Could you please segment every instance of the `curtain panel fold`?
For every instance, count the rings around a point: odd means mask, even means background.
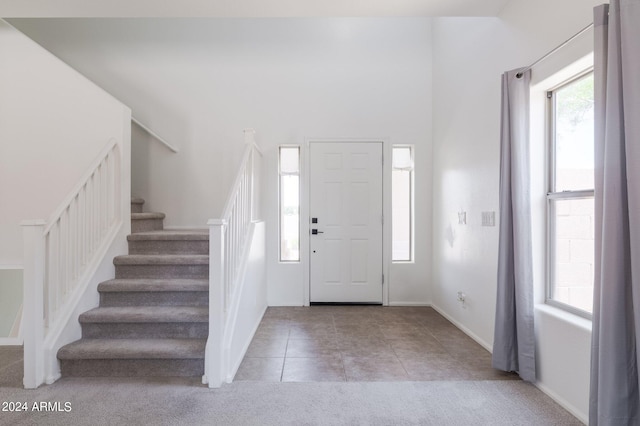
[[[520,79],[516,76],[522,69],[505,72],[502,77],[501,157],[500,166],[500,216],[496,311],[492,363],[493,367],[505,371],[516,371],[523,380],[532,382],[536,380],[535,361],[535,346],[533,312],[533,281],[530,194],[529,114],[530,71],[523,73]]]
[[[638,371],[640,353],[637,347],[640,335],[640,0],[611,0],[610,5],[597,6],[594,11],[595,141],[595,266],[593,324],[591,354],[590,425],[640,425],[640,400]]]

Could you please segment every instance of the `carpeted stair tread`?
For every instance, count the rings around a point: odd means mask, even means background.
[[[136,229],[136,231],[127,237],[128,241],[130,255],[142,254],[147,255],[168,255],[172,254],[179,255],[205,255],[209,253],[209,233],[207,229],[179,230],[173,230],[167,231],[160,228],[150,229],[147,226],[146,229]]]
[[[164,226],[163,223],[166,214],[158,212],[148,212],[146,213],[142,212],[142,205],[138,204],[132,204],[131,209],[131,233],[135,233],[159,230],[162,230]]]
[[[115,279],[103,282],[98,285],[98,291],[103,293],[110,292],[200,292],[209,290],[209,281],[206,279]]]
[[[127,235],[127,241],[171,241],[178,240],[176,241],[189,240],[209,240],[209,230],[158,230],[156,231],[148,231]]]
[[[131,213],[131,219],[134,220],[139,220],[158,219],[162,219],[166,218],[164,213],[154,212],[144,212],[142,213]]]
[[[136,306],[134,307],[99,307],[83,313],[79,317],[80,323],[149,323],[153,322],[176,323],[208,322],[208,307],[190,306]]]
[[[200,359],[204,357],[206,339],[82,339],[62,347],[58,352],[58,359],[63,360],[118,359]]]
[[[121,256],[116,256],[113,261],[114,265],[192,265],[204,265],[209,263],[209,255],[123,255]]]
[[[132,197],[131,200],[131,204],[144,204],[145,202],[145,200],[141,198],[137,197]]]

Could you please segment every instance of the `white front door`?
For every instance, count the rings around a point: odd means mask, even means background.
[[[351,142],[347,143],[311,142],[310,150],[310,302],[363,303],[382,303],[383,266],[382,237],[383,233],[382,222],[382,154],[382,142]]]

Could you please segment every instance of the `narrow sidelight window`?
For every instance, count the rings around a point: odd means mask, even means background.
[[[547,302],[588,317],[592,311],[594,272],[594,83],[593,72],[589,72],[573,79],[548,93],[550,125],[549,162],[549,186],[547,195],[548,213],[548,245],[549,249]]]
[[[279,215],[280,219],[279,223],[280,239],[280,261],[285,262],[300,262],[300,222],[299,218],[300,210],[300,148],[297,146],[281,146],[279,150]]]
[[[392,261],[397,262],[408,262],[413,261],[413,198],[414,174],[413,147],[408,145],[394,145],[392,148]]]

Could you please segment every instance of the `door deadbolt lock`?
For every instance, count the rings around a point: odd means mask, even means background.
[[[315,235],[324,233],[323,231],[319,231],[316,229],[312,229],[311,232],[312,235]]]

